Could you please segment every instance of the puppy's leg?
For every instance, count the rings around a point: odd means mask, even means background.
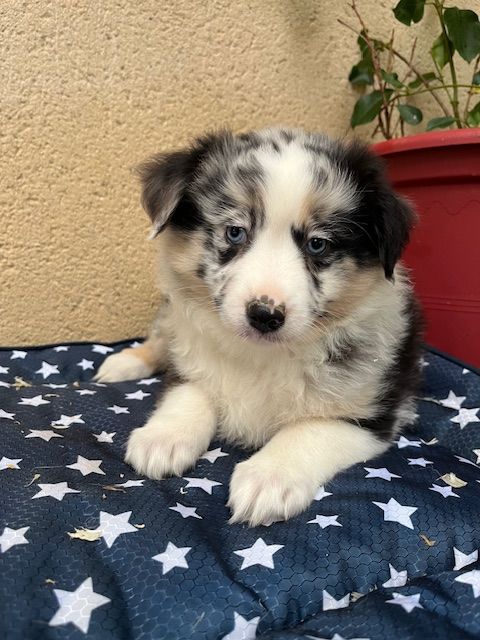
[[[266,445],[245,462],[237,464],[231,479],[229,504],[233,513],[231,522],[247,521],[252,526],[286,519],[306,509],[314,497],[317,489],[339,472],[354,464],[378,455],[388,448],[389,443],[379,441],[371,432],[341,420],[312,420],[289,425],[280,430]]]
[[[160,305],[157,314],[151,327],[146,341],[138,347],[125,349],[118,353],[107,357],[100,367],[94,379],[99,382],[117,382],[138,379],[148,377],[168,365],[168,329],[166,325],[168,321],[170,310],[170,298],[165,295],[161,295]]]
[[[186,469],[190,468],[207,448],[214,434],[216,425],[216,417],[213,405],[209,398],[200,387],[193,383],[185,383],[174,388],[167,392],[161,403],[147,422],[145,426],[134,430],[129,438],[125,460],[134,467],[138,473],[157,479],[170,475],[181,475]]]
[[[157,371],[161,369],[167,362],[167,355],[168,347],[166,338],[159,336],[151,336],[141,345],[137,347],[124,349],[120,352],[107,357],[100,367],[94,379],[99,382],[105,382],[110,383],[149,377]]]

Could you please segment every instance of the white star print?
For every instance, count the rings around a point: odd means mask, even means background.
[[[473,449],[472,451],[477,457],[477,464],[480,463],[480,449]]]
[[[460,429],[462,429],[469,424],[476,422],[480,422],[480,418],[476,415],[480,409],[480,408],[473,408],[471,409],[461,408],[458,413],[458,415],[449,420],[460,425]]]
[[[465,375],[471,372],[469,369],[465,368],[463,368],[462,373],[462,375]]]
[[[9,371],[9,367],[0,366],[0,374],[7,374]]]
[[[477,468],[479,466],[472,461],[468,459],[461,456],[455,455],[456,458],[460,461],[466,464],[468,464]]]
[[[198,514],[196,512],[197,509],[192,507],[188,507],[182,504],[177,502],[175,507],[169,507],[170,510],[174,510],[181,514],[183,518],[192,517],[202,519],[202,517]]]
[[[160,379],[155,377],[151,377],[153,378],[143,379],[140,380],[136,383],[139,385],[150,385],[160,381]]]
[[[122,483],[118,483],[114,486],[120,487],[124,487],[126,488],[133,487],[142,487],[145,480],[129,480],[127,481]]]
[[[108,353],[112,352],[115,350],[113,348],[105,345],[94,344],[92,347],[92,352],[97,353],[101,353],[99,354],[105,355]]]
[[[99,468],[103,460],[91,460],[87,459],[78,454],[76,463],[70,465],[66,465],[66,467],[72,469],[77,470],[81,472],[82,476],[88,475],[92,473],[103,475],[105,475],[104,471]]]
[[[0,461],[0,470],[11,469],[19,469],[18,463],[23,459],[11,459],[7,457],[4,456]]]
[[[454,567],[454,571],[457,571],[477,561],[479,554],[478,550],[473,551],[471,554],[465,554],[456,548],[453,548],[454,553],[455,563]]]
[[[54,347],[54,349],[56,352],[60,352],[65,351],[65,352],[69,350],[69,347],[67,346],[58,346]]]
[[[336,633],[335,633],[331,640],[346,640],[344,637]],[[307,635],[306,638],[308,638],[312,640],[330,640],[325,638],[321,638],[317,636],[311,636]],[[353,638],[350,640],[370,640],[367,638]]]
[[[41,386],[45,386],[48,387],[52,389],[67,388],[67,384],[58,384],[50,383],[46,383]]]
[[[98,442],[103,443],[113,443],[113,438],[116,434],[116,432],[107,433],[106,431],[103,431],[99,434],[93,434],[93,435],[97,440]]]
[[[207,493],[211,495],[214,486],[219,486],[222,484],[215,481],[209,480],[206,478],[201,479],[199,478],[193,478],[185,477],[184,479],[188,481],[187,485],[185,485],[185,489],[190,488],[200,488]]]
[[[222,640],[254,640],[256,637],[256,631],[261,617],[255,617],[248,620],[238,613],[234,611],[234,626],[233,630],[223,637]]]
[[[408,458],[408,462],[409,466],[418,466],[425,467],[430,464],[434,463],[430,461],[423,458],[424,457],[420,457],[418,458],[411,458],[413,459]]]
[[[77,366],[81,367],[84,371],[87,370],[93,370],[94,361],[86,360],[84,357],[81,362],[77,363]]]
[[[11,384],[0,380],[0,387],[10,388]]]
[[[188,564],[186,558],[187,553],[191,550],[191,547],[178,547],[169,541],[165,551],[153,557],[152,559],[162,563],[162,575],[164,575],[174,568],[188,568]]]
[[[382,586],[387,588],[392,587],[400,587],[404,586],[407,582],[408,577],[406,570],[402,571],[398,571],[389,563],[390,579],[385,582]]]
[[[464,401],[465,401],[466,397],[457,396],[453,391],[449,391],[448,397],[445,399],[439,401],[442,406],[456,410],[459,410]]]
[[[229,454],[222,451],[220,446],[218,448],[210,450],[204,453],[201,457],[199,458],[208,460],[210,463],[214,463],[218,458],[228,456]]]
[[[320,486],[317,491],[314,497],[315,502],[316,501],[320,501],[325,498],[334,494],[331,493],[326,491],[324,486]]]
[[[138,341],[135,341],[130,344],[131,349],[132,348],[136,348],[142,346],[142,343]]]
[[[5,411],[2,409],[0,409],[0,418],[2,418],[12,420],[14,419],[14,413],[9,413]]]
[[[68,591],[57,589],[53,589],[60,606],[58,610],[49,622],[49,626],[58,626],[71,622],[81,631],[86,634],[88,630],[92,613],[97,608],[111,601],[109,598],[94,592],[92,578],[88,577],[75,591]]]
[[[420,603],[420,594],[404,595],[399,593],[393,592],[393,599],[385,601],[388,603],[399,605],[406,611],[409,613],[414,609],[417,608],[423,609],[423,607]]]
[[[273,555],[285,546],[283,545],[267,545],[262,538],[258,538],[254,544],[251,547],[234,551],[235,554],[243,557],[243,561],[240,570],[246,569],[251,566],[258,565],[264,566],[268,568],[274,569]]]
[[[150,396],[151,394],[150,393],[146,393],[141,390],[138,390],[135,392],[125,394],[125,398],[129,400],[142,400],[146,397]]]
[[[27,438],[40,438],[48,442],[53,438],[63,438],[63,436],[57,433],[52,430],[30,430],[29,434],[24,437]]]
[[[130,511],[115,515],[101,511],[100,514],[100,519],[99,528],[106,543],[107,547],[111,547],[115,541],[120,535],[135,532],[139,530],[128,522],[132,512]]]
[[[374,502],[373,503],[384,511],[384,520],[387,521],[397,522],[406,527],[412,529],[414,528],[410,517],[418,508],[417,507],[403,506],[391,497],[388,503]]]
[[[409,440],[405,437],[404,436],[400,436],[399,440],[397,442],[397,447],[400,449],[407,447],[421,447],[421,442],[418,440]]]
[[[115,405],[111,406],[113,407],[108,407],[108,410],[110,410],[114,412],[116,414],[129,414],[129,410],[127,407],[123,407]]]
[[[25,538],[24,534],[28,531],[30,527],[26,527],[20,528],[16,530],[6,526],[0,538],[0,551],[3,553],[13,547],[17,545],[29,544],[29,541]]]
[[[27,353],[26,351],[17,350],[13,350],[10,358],[11,360],[16,359],[23,359],[26,357]]]
[[[18,404],[31,406],[35,406],[36,407],[44,404],[48,404],[51,402],[50,401],[43,399],[42,395],[38,395],[31,398],[26,398],[22,397],[20,402]]]
[[[64,415],[62,414],[60,419],[53,421],[50,425],[59,428],[67,428],[74,424],[86,424],[81,418],[82,414],[71,416]]]
[[[60,501],[62,501],[65,495],[69,493],[80,493],[80,491],[69,488],[67,482],[57,482],[59,483],[42,484],[38,484],[38,487],[40,487],[40,491],[31,498],[34,499],[46,497],[52,497]]]
[[[81,390],[76,390],[76,394],[77,393],[80,395],[93,395],[97,393],[95,390],[83,389],[79,389]]]
[[[436,484],[432,484],[432,487],[429,487],[429,489],[436,492],[440,494],[445,498],[450,497],[460,497],[459,495],[453,492],[452,487],[448,486],[441,486]]]
[[[332,596],[325,590],[323,590],[323,611],[338,609],[348,607],[350,598],[350,594],[348,592],[344,597],[337,600]]]
[[[59,374],[58,365],[52,365],[45,361],[42,361],[42,365],[40,369],[34,372],[42,375],[44,380],[50,376],[50,375],[55,374]]]
[[[472,570],[465,573],[456,578],[455,577],[455,581],[462,583],[471,585],[473,590],[473,594],[475,598],[480,597],[480,570]]]
[[[308,524],[318,524],[323,529],[330,526],[335,526],[340,527],[343,525],[337,521],[338,515],[328,516],[320,515],[316,515],[315,519],[308,521]]]
[[[365,478],[378,478],[383,479],[389,481],[393,478],[400,478],[401,476],[394,474],[390,472],[385,468],[371,468],[363,467],[368,472]]]

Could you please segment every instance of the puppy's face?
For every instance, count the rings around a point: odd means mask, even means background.
[[[188,281],[216,310],[225,325],[241,337],[264,342],[286,342],[305,339],[307,334],[331,320],[337,320],[349,315],[380,279],[392,277],[393,269],[408,238],[412,215],[408,208],[390,189],[384,179],[381,164],[363,147],[355,144],[345,145],[320,135],[294,131],[273,129],[235,136],[227,132],[198,140],[191,149],[157,157],[142,167],[143,203],[153,221],[155,234],[167,229],[167,243],[172,252],[171,266],[183,282]]]

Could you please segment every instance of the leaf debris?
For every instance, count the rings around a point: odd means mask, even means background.
[[[425,534],[420,534],[420,537],[427,546],[430,547],[434,546],[436,544],[436,540],[429,539]]]
[[[461,488],[467,485],[467,482],[461,479],[452,472],[453,473],[447,473],[440,477],[441,481],[442,480],[448,485],[455,488]]]
[[[99,539],[102,535],[102,531],[97,529],[97,530],[82,528],[79,529],[75,528],[75,532],[67,532],[67,535],[72,539],[78,539],[86,541],[95,541]]]

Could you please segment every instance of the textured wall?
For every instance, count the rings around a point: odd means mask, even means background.
[[[138,202],[138,188],[130,168],[153,152],[184,144],[191,136],[209,128],[227,125],[237,130],[282,123],[345,134],[354,97],[345,77],[356,55],[355,36],[335,22],[347,14],[347,0],[246,0],[238,3],[227,0],[100,0],[29,0],[0,0],[0,16],[2,51],[0,58],[0,221],[0,344],[26,344],[83,339],[110,340],[144,333],[155,306],[152,246],[146,240],[148,224]],[[386,36],[393,25],[391,10],[395,0],[357,0],[366,18]],[[409,42],[408,29],[397,25],[399,40]],[[477,0],[466,1],[455,4],[471,7]]]

